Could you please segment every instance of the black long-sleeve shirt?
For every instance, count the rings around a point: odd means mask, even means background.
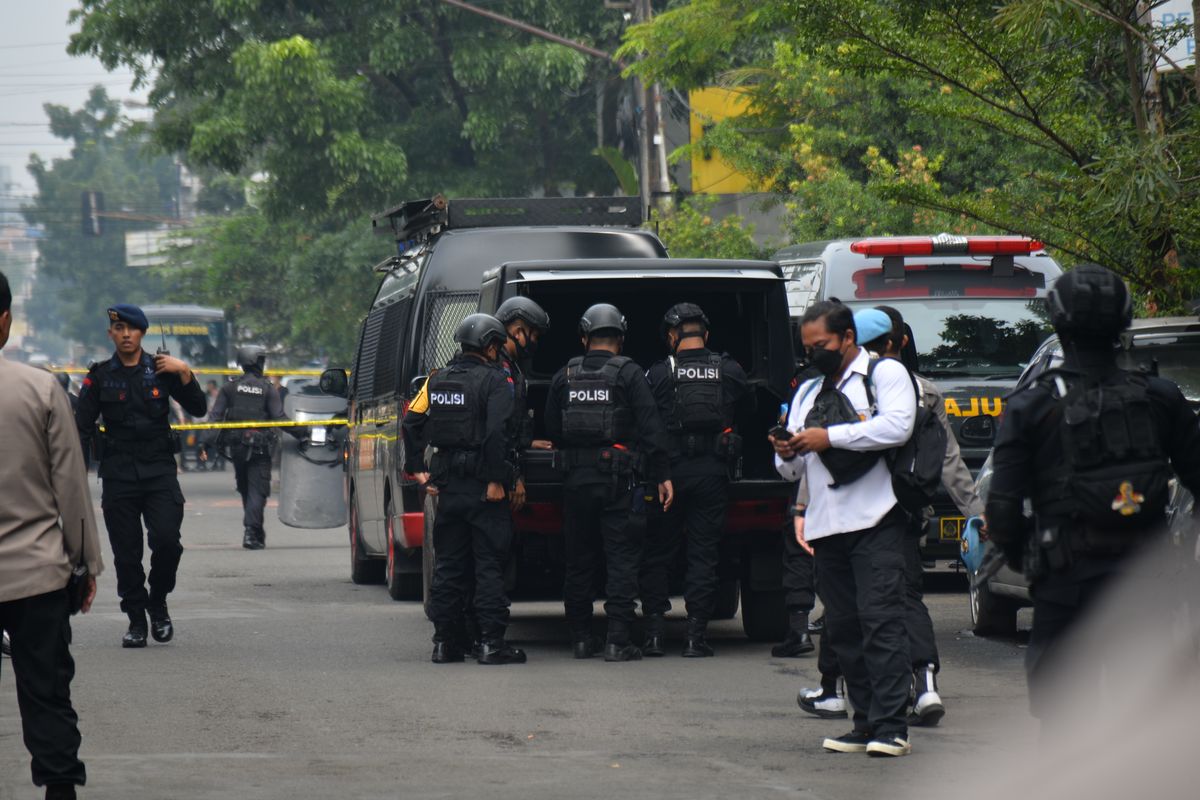
[[[617,377],[634,417],[635,437],[630,446],[643,456],[645,476],[651,483],[659,483],[669,479],[671,474],[666,442],[665,428],[659,414],[657,405],[641,368],[631,360],[623,366]],[[565,366],[559,370],[552,379],[547,399],[544,422],[549,439],[561,448],[563,443],[562,416],[566,403],[567,379]],[[590,350],[584,355],[583,368],[591,370],[601,369],[614,354],[606,350]]]
[[[721,363],[722,399],[725,427],[732,426],[739,415],[752,410],[754,398],[749,388],[747,376],[739,363],[726,354],[722,354]],[[652,365],[646,373],[646,378],[657,405],[662,420],[669,426],[669,420],[675,405],[675,384],[668,361],[664,359]],[[686,458],[672,451],[671,456],[672,475],[724,475],[728,468],[726,462],[712,453],[706,453],[696,457]],[[705,348],[677,351],[675,358],[680,366],[699,363],[707,364],[713,352]],[[668,442],[671,433],[668,429]]]
[[[483,436],[479,446],[479,479],[488,482],[506,483],[512,478],[513,468],[508,459],[512,449],[510,438],[510,419],[512,415],[514,393],[510,377],[497,365],[485,362],[476,356],[460,354],[453,358],[448,366],[466,365],[475,370],[484,370],[485,374],[480,386],[482,397],[478,400],[484,408]],[[428,395],[429,379],[406,410],[401,427],[401,433],[405,447],[405,470],[411,473],[427,471],[424,455],[428,440],[426,428],[431,410]]]
[[[195,417],[203,417],[207,411],[207,398],[195,376],[185,385],[175,373],[155,374],[154,357],[143,351],[138,364],[126,368],[115,353],[110,360],[93,365],[83,382],[76,410],[76,424],[85,446],[97,435],[96,422],[102,416],[105,429],[103,453],[99,472],[100,478],[131,481],[176,474],[177,467],[171,445],[172,435],[169,418],[169,399],[175,399],[187,413]]]

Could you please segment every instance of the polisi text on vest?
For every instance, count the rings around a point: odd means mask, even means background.
[[[679,366],[676,370],[676,380],[698,380],[711,381],[720,379],[720,368],[712,366]]]
[[[236,392],[240,393],[258,395],[263,395],[264,391],[263,387],[240,383],[236,387]]]
[[[569,391],[568,396],[568,402],[573,403],[579,402],[584,403],[606,403],[610,402],[610,389],[574,389]]]
[[[430,396],[433,403],[440,406],[462,406],[466,405],[465,394],[460,392],[443,392],[433,391]]]

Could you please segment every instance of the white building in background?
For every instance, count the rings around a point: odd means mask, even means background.
[[[6,165],[0,165],[0,269],[8,279],[13,295],[14,326],[4,352],[10,355],[20,353],[25,338],[28,334],[28,318],[23,312],[23,306],[29,298],[36,275],[40,230],[28,226],[19,210],[24,199],[19,193],[19,188],[12,180],[11,169]]]

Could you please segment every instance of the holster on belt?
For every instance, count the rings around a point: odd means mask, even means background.
[[[478,451],[460,450],[450,450],[434,452],[430,460],[430,466],[431,478],[443,480],[458,477],[479,478],[481,474]]]

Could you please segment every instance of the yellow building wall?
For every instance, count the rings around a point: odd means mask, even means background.
[[[715,152],[704,153],[702,147],[692,151],[691,164],[692,192],[699,194],[735,194],[756,191],[756,187],[749,176],[739,172]],[[740,92],[715,87],[691,91],[689,95],[690,113],[690,142],[698,142],[703,136],[705,127],[721,120],[741,115],[749,101],[747,96]]]

